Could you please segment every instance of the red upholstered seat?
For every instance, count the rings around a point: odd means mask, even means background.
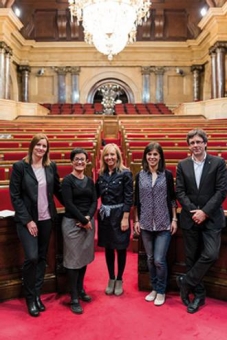
[[[222,157],[227,161],[227,151],[221,151],[218,155]]]
[[[166,169],[170,170],[172,173],[174,178],[176,178],[176,174],[177,164],[171,164],[167,163],[166,165]]]
[[[1,139],[0,144],[0,148],[3,148],[6,149],[4,148],[11,149],[17,148],[21,145],[19,144],[21,143],[12,141],[4,140],[2,141]]]
[[[222,205],[223,209],[227,211],[227,198],[226,198],[223,203]]]
[[[62,205],[54,195],[54,201],[57,209],[58,208],[62,208],[63,206]]]
[[[6,175],[5,168],[4,167],[0,167],[0,180],[6,180]]]
[[[27,155],[27,151],[20,151],[16,150],[13,152],[8,151],[10,152],[4,152],[3,156],[4,158],[2,159],[9,161],[17,161],[22,159]]]
[[[176,160],[180,160],[185,158],[189,156],[190,154],[190,152],[186,151],[181,151],[177,150],[173,151],[168,151],[170,150],[166,151],[164,150],[165,159],[168,160],[172,160],[172,159]]]
[[[0,199],[0,211],[3,210],[14,210],[11,203],[10,195],[9,191],[9,187],[8,186],[6,187],[0,187],[0,197],[5,199]]]
[[[70,164],[59,164],[57,165],[58,173],[60,178],[64,178],[64,177],[72,172],[72,165]]]

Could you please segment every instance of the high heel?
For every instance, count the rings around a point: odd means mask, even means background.
[[[27,306],[29,314],[31,315],[29,316],[36,317],[40,315],[38,314],[40,314],[36,304],[35,301],[26,301]]]
[[[35,302],[37,307],[40,312],[42,312],[46,310],[46,308],[44,304],[42,302],[39,296],[36,296]]]

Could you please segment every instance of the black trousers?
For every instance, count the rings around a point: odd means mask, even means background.
[[[204,285],[202,281],[204,277],[214,262],[218,259],[221,242],[221,230],[207,229],[205,225],[197,226],[195,225],[194,227],[188,230],[182,228],[185,249],[186,261],[186,266],[187,270],[185,278],[185,282],[191,287],[196,297],[203,298],[205,297],[206,293]]]
[[[40,296],[42,285],[43,285],[46,267],[46,260],[49,243],[51,234],[52,226],[52,220],[46,220],[44,221],[40,221],[37,223],[38,231],[38,236],[36,237],[32,236],[29,232],[26,226],[21,224],[17,224],[17,230],[18,236],[22,244],[24,252],[25,258],[22,270],[23,283],[24,287],[24,292],[26,300],[30,301],[34,301],[35,296]]]

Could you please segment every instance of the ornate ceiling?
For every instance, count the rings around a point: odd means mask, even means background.
[[[137,41],[183,41],[195,38],[199,35],[200,31],[198,25],[201,18],[200,10],[204,7],[221,7],[227,0],[152,0],[152,4],[150,12],[150,17],[148,21],[138,28],[137,37]],[[68,7],[68,0],[0,0],[0,7],[11,7],[15,10],[17,6],[21,11],[20,19],[24,26],[21,31],[22,35],[27,39],[33,39],[37,41],[83,41],[83,26],[77,26],[75,21],[71,22]]]

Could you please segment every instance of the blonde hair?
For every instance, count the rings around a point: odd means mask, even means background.
[[[51,162],[49,156],[49,142],[48,137],[44,134],[40,133],[35,135],[34,136],[31,141],[29,147],[28,154],[24,159],[26,163],[32,164],[32,155],[34,147],[36,146],[41,139],[45,139],[47,143],[47,149],[45,154],[44,154],[42,162],[43,166],[47,166],[50,165]]]
[[[104,158],[110,151],[110,149],[114,149],[114,152],[115,150],[117,156],[117,160],[116,169],[121,172],[122,171],[125,169],[127,169],[123,164],[123,162],[121,152],[118,146],[114,143],[107,143],[104,148],[101,156],[100,167],[100,174],[103,174],[108,168],[108,166],[104,160]]]

